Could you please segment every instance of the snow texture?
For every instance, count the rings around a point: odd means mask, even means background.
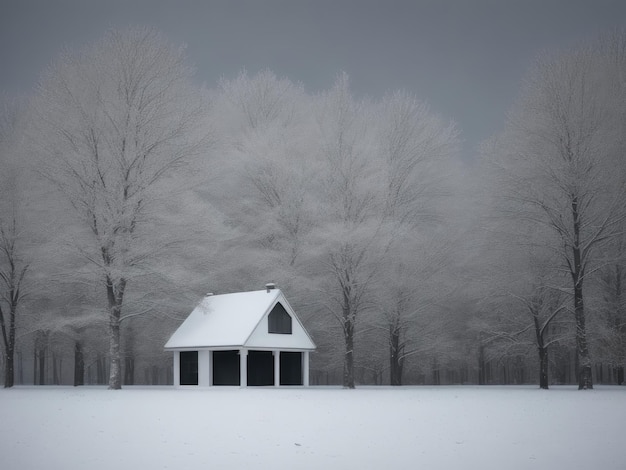
[[[302,349],[316,349],[314,345],[279,289],[274,289],[267,292],[266,290],[206,296],[171,337],[164,347],[167,349],[214,347],[272,347]],[[291,322],[294,329],[292,335],[268,335],[267,328],[261,328],[262,321],[279,300],[295,321]]]
[[[130,387],[116,392],[97,387],[20,387],[0,391],[0,466],[6,470],[217,469],[359,469],[402,468],[487,470],[494,469],[587,469],[620,470],[625,468],[623,450],[626,415],[626,388],[598,386],[595,390],[580,392],[573,387],[556,387],[548,392],[532,387],[447,387],[361,388],[353,390],[325,387],[279,389],[224,387],[210,389],[178,390],[168,387]]]

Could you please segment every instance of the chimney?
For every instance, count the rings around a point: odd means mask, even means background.
[[[266,287],[267,291],[267,293],[270,293],[270,291],[276,289],[276,287],[275,283],[267,283],[265,287]]]

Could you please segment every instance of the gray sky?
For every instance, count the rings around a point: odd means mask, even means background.
[[[376,98],[391,90],[404,89],[427,101],[433,110],[457,122],[465,141],[463,155],[470,159],[478,142],[500,130],[507,111],[517,94],[520,82],[535,56],[541,51],[567,48],[617,27],[626,27],[626,1],[622,0],[340,0],[194,0],[0,0],[0,89],[9,94],[29,92],[36,83],[39,75],[64,46],[77,47],[100,38],[108,27],[121,27],[131,24],[156,26],[174,42],[187,44],[190,59],[196,66],[198,79],[212,88],[220,77],[233,77],[244,67],[251,73],[267,67],[278,75],[302,82],[310,93],[330,87],[338,72],[347,71],[356,94]]]

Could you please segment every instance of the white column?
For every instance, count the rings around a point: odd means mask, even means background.
[[[244,349],[239,350],[240,358],[240,386],[242,387],[246,387],[247,385],[247,357],[248,351]]]
[[[302,358],[302,366],[303,382],[303,386],[308,387],[309,385],[309,351],[303,351]]]
[[[211,358],[209,350],[198,350],[198,386],[211,386],[210,363]]]
[[[280,351],[276,350],[274,352],[273,350],[274,362],[274,386],[276,387],[280,386]]]
[[[208,373],[208,386],[213,386],[213,351],[209,350],[207,355],[208,361],[207,367]]]
[[[180,351],[174,351],[173,354],[173,385],[177,387],[180,386]]]

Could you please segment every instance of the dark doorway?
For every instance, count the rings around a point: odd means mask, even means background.
[[[198,385],[198,351],[180,351],[180,385]]]
[[[247,374],[247,384],[250,386],[269,386],[274,385],[274,364],[273,353],[270,351],[248,351]]]
[[[302,385],[302,352],[280,352],[280,385]]]
[[[228,350],[226,351],[213,351],[213,385],[240,385],[240,358],[238,350]]]

